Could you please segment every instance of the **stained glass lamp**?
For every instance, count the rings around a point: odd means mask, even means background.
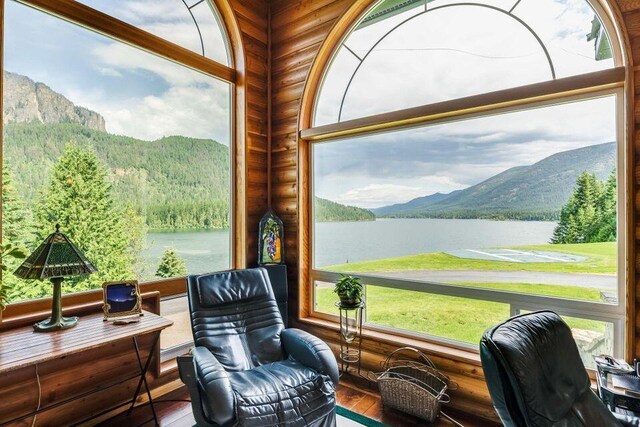
[[[78,317],[62,317],[61,294],[61,284],[65,277],[91,274],[97,271],[77,247],[71,242],[67,236],[59,231],[59,224],[56,224],[56,231],[48,236],[45,240],[18,268],[14,273],[18,277],[25,279],[36,279],[40,280],[49,279],[53,285],[52,314],[50,318],[33,325],[35,332],[46,332],[70,328],[77,324]]]

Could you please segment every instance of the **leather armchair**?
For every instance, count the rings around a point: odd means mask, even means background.
[[[556,426],[569,427],[588,426],[609,427],[625,425],[638,425],[638,419],[634,417],[612,414],[592,390],[591,383],[568,325],[556,314],[550,311],[543,311],[516,316],[486,331],[480,341],[480,353],[486,381],[494,406],[504,425],[508,427],[547,427]]]
[[[199,426],[307,426],[322,427],[335,426],[335,387],[340,379],[335,356],[324,342],[301,330],[284,327],[266,270],[259,268],[188,276],[188,296],[195,347],[189,356],[179,358],[178,363],[181,378],[190,390],[194,415]]]

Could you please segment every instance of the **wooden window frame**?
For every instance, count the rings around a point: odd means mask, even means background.
[[[118,41],[218,79],[230,85],[230,192],[230,268],[239,268],[246,264],[246,252],[244,248],[246,222],[243,217],[245,191],[242,185],[247,171],[238,165],[243,165],[245,124],[244,119],[245,107],[244,54],[242,48],[240,33],[233,10],[225,0],[211,0],[225,39],[231,67],[215,61],[74,0],[14,0],[17,2]],[[51,297],[16,302],[8,305],[0,318],[0,330],[27,325],[50,314]],[[62,296],[64,312],[80,313],[103,300],[102,288],[66,294]],[[160,298],[172,297],[186,294],[186,277],[175,278],[145,282],[140,285],[142,292],[158,291]],[[4,13],[6,0],[0,0],[0,40],[4,40]],[[3,125],[0,120],[0,166],[2,163],[2,149]],[[4,44],[0,41],[0,68],[3,68],[3,54]],[[2,91],[2,80],[0,76],[0,94]],[[0,111],[2,108],[2,99],[0,95]],[[175,368],[171,362],[170,369]]]
[[[312,144],[355,136],[408,128],[515,111],[612,94],[617,96],[617,119],[618,161],[620,184],[618,200],[624,213],[618,217],[622,223],[619,227],[619,247],[625,252],[619,255],[619,267],[618,311],[605,309],[603,319],[617,323],[615,340],[620,340],[618,351],[628,359],[633,358],[635,308],[633,279],[635,275],[634,216],[633,201],[626,197],[633,189],[632,119],[633,115],[632,73],[628,71],[628,49],[623,48],[621,35],[618,31],[620,18],[600,3],[590,2],[601,17],[610,35],[616,67],[605,70],[473,96],[410,108],[316,127],[312,126],[315,108],[324,76],[334,56],[358,20],[378,3],[374,0],[353,7],[337,22],[322,46],[312,67],[304,90],[299,120],[298,151],[300,192],[298,201],[300,227],[302,231],[299,235],[299,286],[300,296],[298,310],[300,322],[312,328],[337,329],[337,317],[315,311],[314,302],[315,280],[332,280],[337,273],[313,270],[313,173]],[[376,325],[365,325],[362,335],[373,340],[401,345],[410,343],[427,351],[451,357],[457,360],[479,364],[477,349],[447,339]],[[424,283],[368,276],[376,284],[412,290],[425,287]],[[440,294],[465,297],[473,296],[477,290],[457,290],[454,286],[438,283],[429,283],[429,290]],[[534,296],[535,304],[528,305],[530,309],[540,308],[552,298]],[[557,307],[562,314],[573,316],[580,314],[570,305]],[[502,293],[494,295],[501,302],[509,302],[512,296]]]

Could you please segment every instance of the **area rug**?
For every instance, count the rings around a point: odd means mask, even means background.
[[[387,425],[369,418],[363,415],[359,414],[347,409],[337,405],[336,411],[337,415],[337,427],[356,427],[360,426],[375,427],[386,427]]]

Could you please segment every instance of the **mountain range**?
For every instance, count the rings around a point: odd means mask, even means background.
[[[149,141],[107,133],[105,118],[97,112],[78,106],[46,85],[19,74],[4,71],[3,136],[3,160],[21,197],[31,206],[48,186],[52,167],[64,153],[66,145],[70,143],[92,150],[108,170],[114,199],[124,206],[131,206],[146,218],[147,225],[154,230],[220,228],[228,227],[229,200],[230,196],[229,147],[210,139],[199,139],[182,136],[167,136],[154,141]],[[316,212],[320,221],[350,221],[376,218],[371,212],[317,198]]]
[[[519,166],[511,168],[471,187],[446,194],[437,193],[417,198],[405,203],[390,205],[372,210],[377,217],[452,218],[482,218],[493,219],[552,220],[557,219],[559,212],[570,196],[579,175],[585,171],[593,172],[599,180],[605,180],[616,166],[616,142],[610,142],[557,153],[528,166]]]

